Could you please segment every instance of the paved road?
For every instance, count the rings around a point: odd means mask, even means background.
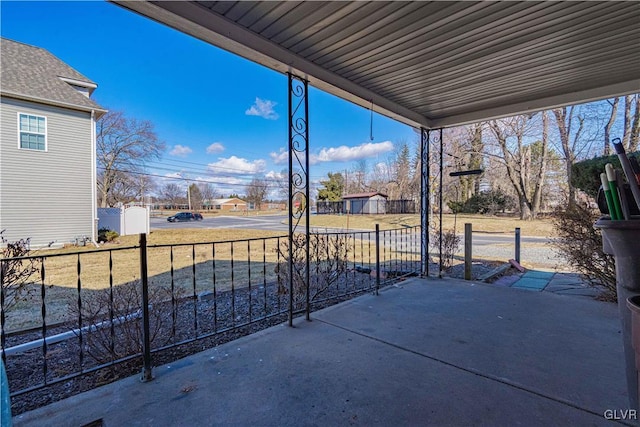
[[[265,215],[263,216],[250,216],[246,217],[238,216],[218,216],[211,218],[206,217],[201,221],[181,222],[171,223],[167,221],[165,217],[151,218],[150,223],[151,229],[199,228],[213,229],[220,228],[242,228],[249,229],[272,230],[288,232],[288,225],[282,222],[287,219],[287,215]]]
[[[287,215],[243,216],[218,216],[195,222],[173,223],[166,222],[166,218],[151,218],[151,229],[190,228],[239,228],[281,231],[284,235],[288,232]],[[515,238],[514,233],[505,234],[473,233],[473,259],[497,259],[505,261],[515,257]],[[521,241],[521,262],[541,268],[555,269],[562,266],[566,263],[549,245],[550,239],[542,237],[532,237],[522,236]],[[405,236],[403,242],[399,243],[404,250],[419,252],[420,248],[419,236]],[[464,256],[464,244],[462,240],[457,255]],[[375,237],[372,232],[369,238],[374,241]],[[463,238],[463,230],[459,230],[459,235]],[[323,227],[320,231],[326,231]]]
[[[266,215],[262,216],[218,216],[210,218],[205,217],[202,221],[183,222],[171,223],[167,221],[165,217],[151,218],[150,223],[152,229],[200,228],[212,229],[221,228],[237,228],[267,230],[271,230],[288,232],[287,215]],[[504,234],[482,233],[474,232],[473,237],[473,246],[514,245],[515,237],[513,234]],[[549,243],[550,239],[543,237],[531,237],[523,236],[520,243],[544,244]],[[318,228],[318,230],[324,231],[327,228]],[[463,232],[458,233],[463,239]]]

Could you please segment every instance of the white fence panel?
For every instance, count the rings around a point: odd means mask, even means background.
[[[98,229],[106,228],[117,233],[122,236],[143,233],[149,233],[150,227],[150,211],[148,207],[142,207],[135,206],[124,208],[98,208]]]
[[[143,233],[149,233],[150,225],[150,209],[144,207],[135,206],[124,209],[123,219],[123,227],[121,235],[129,235]]]
[[[118,234],[122,234],[122,229],[123,227],[121,213],[121,208],[98,208],[98,229],[103,229],[105,228],[118,233]]]

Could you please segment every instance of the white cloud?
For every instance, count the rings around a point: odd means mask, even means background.
[[[280,180],[285,178],[289,178],[285,174],[271,170],[267,173],[265,174],[265,178],[270,179],[276,180]]]
[[[206,150],[207,154],[214,154],[224,152],[225,148],[222,143],[218,142],[215,142],[208,146]]]
[[[192,153],[192,149],[187,146],[180,145],[178,144],[179,145],[174,145],[172,150],[169,153],[170,155],[180,157],[186,157],[187,155]]]
[[[271,158],[275,164],[283,164],[288,162],[288,151],[281,147],[278,153],[274,152],[271,152],[270,155]]]
[[[264,172],[266,165],[265,160],[260,159],[252,161],[243,158],[239,158],[235,156],[232,156],[228,158],[219,158],[218,162],[209,163],[208,166],[209,171],[215,174],[252,174]]]
[[[386,153],[393,150],[393,144],[390,140],[378,143],[364,143],[354,147],[343,146],[326,148],[322,148],[318,154],[310,154],[309,159],[311,165],[323,162],[347,162],[374,157],[380,154]],[[279,152],[271,152],[270,157],[275,164],[285,164],[288,160],[288,151],[281,147]]]
[[[393,150],[393,144],[390,140],[378,143],[366,143],[353,147],[342,146],[334,148],[324,148],[316,155],[311,156],[310,161],[314,162],[345,162],[354,161],[362,159],[374,157],[377,155],[388,152]]]
[[[170,179],[179,178],[177,179],[183,178],[182,173],[183,172],[172,172],[174,173],[169,173],[165,174],[165,177]]]
[[[264,100],[256,97],[255,102],[250,108],[246,110],[245,114],[248,115],[258,116],[266,119],[273,120],[278,119],[279,115],[275,112],[274,108],[277,104],[276,102],[268,100]]]
[[[199,182],[208,182],[213,183],[216,187],[220,185],[242,185],[242,186],[246,185],[247,181],[248,180],[236,177],[224,176],[216,176],[214,177],[199,177],[195,179]]]

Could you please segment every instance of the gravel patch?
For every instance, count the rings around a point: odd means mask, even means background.
[[[114,381],[142,372],[142,356],[130,356],[140,351],[141,318],[134,318],[121,324],[107,327],[91,332],[76,333],[71,339],[47,346],[46,355],[42,347],[5,357],[10,388],[13,392],[37,387],[46,382],[47,386],[12,397],[12,412],[14,416]],[[168,301],[156,302],[151,304],[152,365],[159,366],[284,322],[288,319],[289,292],[273,282],[266,285],[215,293],[204,293],[195,298],[186,296],[174,302]],[[374,291],[376,285],[375,274],[350,270],[346,274],[312,300],[311,307],[313,311]],[[5,348],[42,338],[42,331],[35,330],[25,334],[15,334],[7,337]],[[77,328],[77,324],[68,323],[47,330],[47,337]],[[395,271],[383,271],[382,277],[386,286],[401,279]],[[304,314],[304,296],[297,296],[294,310],[300,315]],[[311,276],[312,290],[317,284],[317,279]],[[113,358],[129,358],[116,363]],[[83,326],[91,324],[85,319]],[[412,269],[406,263],[404,269]]]

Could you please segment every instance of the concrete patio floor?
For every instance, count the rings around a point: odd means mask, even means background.
[[[579,297],[493,286],[447,279],[413,279],[383,290],[379,296],[366,295],[314,313],[310,322],[298,318],[293,329],[283,324],[154,369],[155,380],[142,384],[137,377],[131,377],[15,417],[14,426],[82,426],[100,419],[105,426],[201,426],[224,425],[250,426],[419,425],[490,425],[561,426],[611,425],[604,417],[605,411],[628,409],[621,335],[616,305]]]

